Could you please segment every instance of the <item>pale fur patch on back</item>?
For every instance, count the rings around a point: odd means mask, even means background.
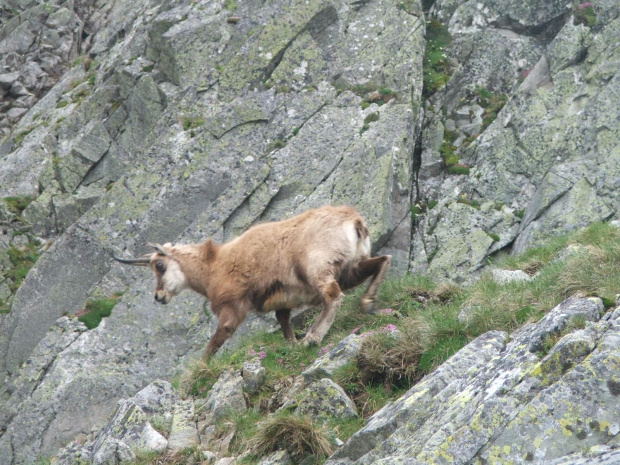
[[[348,223],[344,226],[346,238],[350,248],[350,253],[352,258],[358,259],[366,257],[370,255],[370,241],[369,237],[363,238],[359,238],[356,228],[354,223]]]
[[[187,281],[185,275],[181,269],[178,263],[174,260],[170,260],[167,266],[166,271],[163,277],[163,282],[165,287],[167,291],[173,295],[177,294],[187,287]]]

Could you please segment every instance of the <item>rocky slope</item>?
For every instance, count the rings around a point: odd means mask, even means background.
[[[606,314],[599,298],[569,298],[536,323],[527,325],[511,335],[497,331],[489,332],[473,341],[393,403],[380,410],[325,463],[332,465],[363,464],[452,464],[547,463],[560,464],[583,463],[596,459],[598,463],[614,463],[618,456],[618,393],[617,371],[620,306]],[[247,409],[243,394],[250,393],[260,361],[246,364],[242,373],[225,371],[205,399],[180,400],[179,394],[167,383],[158,380],[130,399],[119,401],[117,411],[105,427],[79,442],[72,443],[58,455],[58,464],[89,463],[119,463],[135,460],[135,449],[174,452],[197,446],[206,461],[229,455],[228,444],[236,431],[215,433],[214,420]],[[339,386],[330,379],[336,366],[354,358],[362,336],[352,335],[317,360],[284,393],[280,392],[275,396],[286,399],[281,407],[322,420],[335,417],[340,419],[357,416],[356,407]],[[286,455],[264,459],[261,463],[291,464],[291,459]],[[544,351],[545,341],[549,336],[558,340],[550,350]]]
[[[190,357],[199,353],[215,325],[201,299],[186,293],[164,309],[152,303],[150,273],[124,269],[110,261],[110,253],[140,255],[146,242],[192,241],[211,236],[224,241],[254,222],[282,218],[323,203],[352,203],[368,218],[376,250],[393,254],[396,271],[421,271],[456,282],[470,280],[494,252],[503,249],[521,251],[552,235],[597,221],[617,218],[619,167],[618,80],[620,8],[614,0],[602,0],[593,6],[595,18],[583,18],[583,8],[560,2],[511,2],[436,1],[425,18],[417,1],[173,1],[70,1],[0,0],[0,93],[0,197],[32,200],[24,210],[0,201],[0,309],[0,347],[0,464],[28,463],[104,423],[120,397],[128,398],[156,378],[169,378]],[[432,95],[422,95],[424,49],[429,50],[433,27],[445,26],[453,38],[439,59],[447,84]],[[111,315],[94,331],[61,317],[81,311],[88,299],[107,297],[124,293]],[[18,258],[27,253],[38,259],[21,284]],[[237,337],[258,326],[269,327],[274,319],[255,319],[246,323]]]

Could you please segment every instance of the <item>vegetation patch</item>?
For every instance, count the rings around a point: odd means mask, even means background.
[[[184,131],[186,131],[198,128],[204,125],[205,124],[205,120],[200,118],[194,117],[185,116],[181,118],[181,122],[183,126]]]
[[[267,149],[268,153],[269,152],[283,148],[287,145],[285,141],[280,139],[276,139],[268,144]]]
[[[477,200],[471,199],[466,198],[468,197],[462,197],[457,200],[457,203],[464,204],[476,209],[480,209],[481,208],[481,204]]]
[[[20,131],[13,136],[13,141],[15,145],[20,145],[28,134],[30,134],[36,127],[37,126],[33,126],[21,131]]]
[[[437,20],[434,19],[427,23],[426,34],[426,45],[423,60],[423,90],[422,94],[424,98],[428,98],[447,83],[452,73],[452,68],[450,65],[445,52],[445,48],[452,42],[452,38],[447,28]]]
[[[83,87],[82,88],[75,92],[72,96],[72,102],[75,103],[80,103],[91,93],[88,87]]]
[[[237,2],[234,0],[225,0],[224,4],[223,5],[224,9],[226,9],[230,11],[236,11],[238,8]]]
[[[203,459],[201,450],[197,447],[191,447],[178,451],[168,451],[163,453],[159,452],[140,450],[133,450],[136,456],[135,460],[130,463],[133,465],[176,465],[197,464],[201,463]]]
[[[485,111],[482,117],[483,121],[481,128],[481,132],[485,130],[496,118],[498,113],[504,106],[508,100],[508,96],[504,94],[494,93],[483,87],[478,87],[476,90],[476,94],[478,103]]]
[[[336,90],[340,93],[346,90],[350,91],[359,96],[362,97],[361,107],[364,109],[369,108],[370,104],[374,103],[380,106],[392,100],[398,100],[399,96],[397,92],[389,88],[380,86],[372,82],[356,85],[351,85],[343,80],[339,80],[334,83]]]
[[[40,256],[35,244],[30,243],[21,247],[11,246],[7,251],[8,256],[12,266],[11,268],[3,271],[4,276],[7,280],[9,289],[13,295],[21,285],[23,281]],[[11,307],[10,303],[0,300],[0,313],[6,313],[10,312]]]
[[[500,236],[496,234],[490,233],[487,232],[486,234],[495,242],[499,242],[500,240]]]
[[[69,102],[66,100],[62,99],[56,104],[56,108],[63,108],[69,105]]]
[[[593,4],[590,2],[586,2],[573,6],[573,21],[574,25],[582,24],[588,27],[593,27],[596,23],[596,15]]]
[[[459,164],[460,158],[458,154],[456,153],[457,147],[453,144],[457,137],[457,133],[446,129],[444,131],[444,139],[439,150],[442,158],[447,168],[448,173],[453,174],[460,174],[461,168],[456,168]],[[459,165],[463,167],[466,167],[466,165]]]
[[[311,454],[315,458],[326,458],[335,451],[335,447],[326,428],[322,425],[314,422],[310,417],[285,413],[269,417],[258,425],[257,432],[252,441],[252,451],[259,456],[267,455],[278,450],[286,449],[295,460]]]
[[[379,114],[377,113],[372,113],[365,117],[362,128],[360,130],[360,135],[362,134],[370,128],[370,123],[374,122],[379,120]]]
[[[470,167],[467,165],[459,163],[456,164],[448,167],[446,171],[448,174],[459,175],[469,175],[470,171]]]
[[[19,217],[21,217],[21,215],[26,208],[34,199],[34,197],[29,195],[22,196],[16,196],[6,197],[2,199],[5,203],[11,212],[15,214]]]
[[[94,329],[100,324],[102,319],[111,315],[112,310],[122,295],[122,293],[117,293],[108,298],[96,299],[87,301],[83,309],[76,313],[78,320],[84,323],[88,329]]]

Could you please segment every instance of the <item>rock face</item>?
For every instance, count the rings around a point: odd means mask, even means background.
[[[28,463],[49,454],[106,421],[120,398],[128,399],[156,378],[169,379],[189,358],[199,355],[217,324],[202,299],[186,292],[164,307],[152,303],[152,278],[148,271],[122,268],[109,255],[141,255],[147,242],[229,240],[255,222],[280,219],[326,203],[354,205],[368,220],[375,252],[392,254],[395,272],[422,271],[454,283],[471,280],[497,250],[523,251],[548,237],[599,220],[618,219],[620,164],[618,4],[612,0],[595,3],[596,24],[583,24],[565,2],[466,1],[438,0],[425,15],[419,2],[319,0],[290,2],[145,0],[0,2],[0,323],[0,465]],[[434,28],[444,24],[453,40],[443,51],[447,85],[434,93],[423,89],[423,52]],[[123,293],[111,316],[93,331],[65,317],[82,311],[88,299],[100,299]],[[228,344],[257,329],[276,325],[272,315],[251,316]],[[115,436],[104,447],[120,457],[130,454]],[[328,377],[330,368],[318,367],[307,381]],[[28,273],[15,262],[20,254],[30,255]],[[488,347],[503,347],[502,335],[489,335]],[[475,364],[489,358],[482,353],[462,353]]]
[[[436,1],[429,14],[445,24],[453,39],[445,50],[447,60],[457,64],[447,85],[428,99],[431,105],[425,115],[418,173],[419,205],[433,207],[417,217],[413,237],[411,269],[456,281],[466,280],[486,263],[487,255],[508,246],[514,254],[539,243],[550,236],[597,221],[618,217],[618,193],[618,115],[609,106],[617,101],[618,79],[613,65],[619,60],[615,37],[618,26],[617,5],[612,2],[600,2],[595,5],[596,25],[592,27],[576,23],[572,10],[559,2],[508,2]],[[436,167],[452,152],[459,156],[458,163],[469,168],[468,174],[452,174]],[[484,108],[483,117],[487,122],[477,126],[480,105]]]
[[[571,457],[592,446],[612,444],[618,431],[616,417],[620,408],[613,366],[618,356],[618,339],[620,335],[620,310],[606,314],[605,320],[599,320],[604,308],[599,298],[582,299],[571,298],[554,309],[538,323],[525,326],[507,338],[507,333],[489,332],[473,341],[395,402],[379,411],[329,460],[327,464],[450,463],[454,464],[477,463],[571,463]],[[547,353],[541,352],[543,339],[548,335],[559,334],[576,318],[587,323],[583,329],[570,331]]]
[[[47,248],[19,288],[1,287],[11,312],[0,316],[0,372],[5,379],[0,405],[0,464],[26,463],[51,453],[108,416],[119,398],[129,398],[152,379],[167,378],[202,351],[216,324],[200,297],[184,293],[164,308],[151,304],[152,276],[137,269],[124,269],[110,259],[110,254],[141,255],[147,242],[222,240],[232,238],[256,221],[281,219],[325,203],[353,204],[368,218],[375,250],[383,247],[394,255],[403,270],[409,265],[409,234],[392,234],[400,228],[409,229],[413,150],[418,126],[424,27],[421,19],[391,2],[374,1],[354,6],[342,1],[254,3],[131,0],[97,4],[93,2],[20,2],[16,10],[6,9],[1,23],[2,60],[1,87],[15,103],[0,110],[0,198],[31,196],[29,207],[2,227],[2,248],[13,247],[18,226],[33,245],[41,235]],[[123,292],[123,298],[96,331],[70,330],[74,342],[54,341],[51,355],[40,345],[59,318],[79,312],[88,300]],[[249,318],[237,335],[275,325],[271,315]],[[396,98],[370,102],[368,93],[385,88]],[[39,368],[36,382],[20,373],[23,365]],[[44,54],[38,38],[49,37],[51,48]],[[81,398],[96,406],[85,416]],[[12,397],[10,390],[30,392],[30,396]],[[54,78],[44,82],[36,66]],[[108,447],[123,453],[116,442]]]

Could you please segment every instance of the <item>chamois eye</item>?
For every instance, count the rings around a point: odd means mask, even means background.
[[[164,272],[166,268],[164,262],[160,261],[156,263],[156,270],[160,272]]]

